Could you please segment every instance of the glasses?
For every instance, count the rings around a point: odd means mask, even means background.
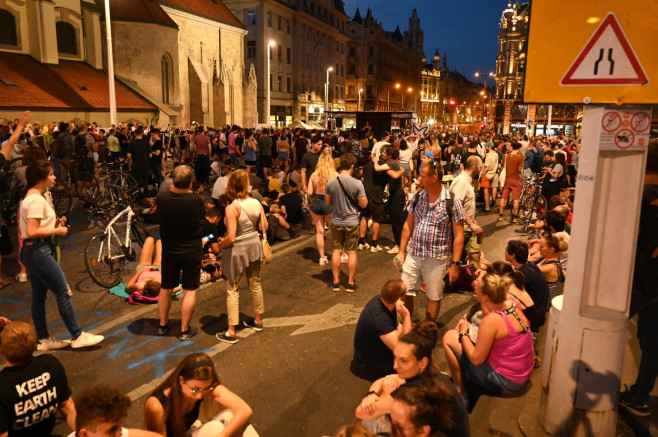
[[[392,421],[390,414],[386,414],[386,417],[390,425],[391,436],[404,436],[407,430],[408,431],[418,429],[418,427],[414,427],[404,428],[397,424]]]
[[[193,388],[185,381],[184,383],[188,388],[192,394],[195,394],[200,392],[203,394],[205,394],[210,392],[215,389],[215,385],[212,385],[204,389],[200,388]]]

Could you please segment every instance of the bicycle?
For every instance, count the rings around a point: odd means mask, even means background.
[[[126,261],[131,262],[137,259],[134,243],[142,247],[146,239],[150,234],[134,213],[130,204],[125,209],[110,220],[103,232],[92,236],[88,241],[85,252],[85,267],[92,280],[97,284],[103,287],[108,288],[115,286],[121,282]],[[124,216],[126,221],[125,226],[125,236],[115,230],[114,225],[123,226],[120,222]]]
[[[519,205],[519,215],[522,219],[524,225],[522,230],[527,231],[530,224],[545,217],[548,207],[547,199],[542,194],[543,179],[538,177],[529,184],[526,198]]]

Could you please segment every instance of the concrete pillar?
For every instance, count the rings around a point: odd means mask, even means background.
[[[52,64],[58,64],[59,62],[56,33],[56,22],[55,3],[50,1],[37,0],[26,2],[28,23],[37,23],[38,28],[29,32],[29,51],[31,56],[41,63]]]
[[[101,32],[100,14],[92,10],[83,3],[83,14],[84,32],[86,40],[86,62],[94,68],[99,69],[103,68],[103,52]]]
[[[504,100],[504,106],[503,125],[502,134],[509,134],[510,130],[511,122],[511,114],[512,102],[509,100]]]
[[[578,189],[569,250],[569,272],[565,286],[563,305],[557,326],[552,335],[547,336],[542,376],[542,393],[539,412],[539,421],[548,433],[572,436],[614,436],[617,416],[616,409],[627,329],[632,274],[646,155],[646,149],[602,150],[599,138],[603,135],[601,121],[607,108],[603,106],[584,106],[582,134],[583,142],[579,162]]]

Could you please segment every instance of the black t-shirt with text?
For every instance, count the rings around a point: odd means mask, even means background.
[[[55,425],[56,414],[60,405],[71,397],[71,392],[63,365],[53,356],[49,354],[44,354],[33,358],[26,364],[4,368],[0,373],[0,435],[8,431],[9,437],[35,437],[50,436]]]

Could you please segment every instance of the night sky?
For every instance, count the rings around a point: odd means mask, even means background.
[[[391,0],[344,0],[346,13],[352,18],[358,6],[364,19],[368,8],[372,8],[374,18],[382,24],[385,30],[393,31],[398,24],[402,32],[408,28],[408,21],[413,9],[417,8],[424,36],[424,49],[429,61],[437,48],[441,56],[446,52],[449,70],[456,69],[472,81],[481,82],[481,79],[473,78],[474,72],[486,73],[495,71],[495,59],[497,55],[497,36],[499,29],[499,21],[503,11],[507,6],[509,0],[407,0],[403,1]]]

